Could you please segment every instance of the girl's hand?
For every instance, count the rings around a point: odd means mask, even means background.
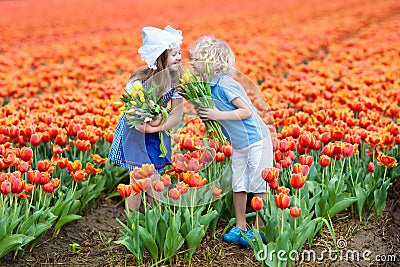
[[[142,133],[153,133],[160,132],[161,130],[161,126],[152,126],[147,123],[145,123],[135,126],[136,130],[137,130]]]
[[[161,112],[156,119],[154,121],[148,122],[148,125],[155,127],[160,125],[162,120],[162,117]]]
[[[220,111],[214,108],[197,108],[197,113],[200,118],[204,121],[213,120],[218,120],[218,116],[220,112]]]

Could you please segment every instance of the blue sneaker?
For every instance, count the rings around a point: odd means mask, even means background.
[[[248,241],[243,237],[240,237],[239,241],[240,245],[247,247],[250,247],[250,245]],[[253,234],[253,230],[251,229],[250,229],[245,232],[248,239],[255,241],[255,238]],[[263,233],[259,233],[264,243],[266,242],[266,238],[264,234]]]
[[[242,238],[242,233],[243,233],[246,231],[234,226],[229,232],[223,235],[223,239],[225,242],[234,243],[239,243],[240,238]]]

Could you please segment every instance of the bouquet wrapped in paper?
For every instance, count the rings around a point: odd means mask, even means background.
[[[124,113],[126,117],[128,125],[132,128],[138,125],[145,123],[154,126],[158,125],[164,122],[168,114],[168,109],[163,106],[162,91],[156,85],[148,89],[144,89],[143,85],[139,82],[137,82],[132,85],[132,90],[130,91],[126,90],[121,99],[124,103],[124,105],[121,109]],[[161,153],[160,157],[165,157],[167,152],[163,140],[163,136],[162,132],[159,132],[159,136],[161,141],[160,145],[160,149]]]
[[[187,68],[185,72],[180,80],[180,86],[181,90],[180,94],[187,100],[195,106],[203,108],[214,108],[214,105],[212,101],[212,97],[209,78],[209,71],[206,65],[206,73],[197,77]],[[212,120],[207,121],[203,121],[206,127],[206,131],[205,138],[208,134],[212,137],[217,138],[222,145],[226,143],[226,138],[222,131],[221,125],[218,121]]]

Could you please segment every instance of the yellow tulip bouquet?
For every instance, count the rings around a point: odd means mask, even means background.
[[[131,91],[126,90],[121,99],[124,103],[124,106],[120,108],[120,111],[123,111],[126,116],[127,122],[130,128],[134,128],[136,126],[144,123],[148,123],[150,125],[155,124],[157,125],[164,122],[169,112],[167,108],[163,107],[162,91],[156,85],[150,88],[145,90],[141,83],[133,83]],[[165,157],[167,152],[166,148],[163,141],[163,136],[162,132],[159,132],[159,137],[161,141],[160,145],[160,149],[161,153],[160,157]]]
[[[187,100],[195,106],[203,108],[214,108],[214,105],[212,101],[212,97],[209,78],[209,69],[207,64],[206,67],[206,73],[197,77],[187,68],[180,80],[180,86],[181,90],[180,94]],[[214,120],[207,121],[203,121],[206,127],[206,133],[204,137],[211,136],[217,138],[222,145],[226,143],[226,138],[223,133],[221,126],[219,122]]]

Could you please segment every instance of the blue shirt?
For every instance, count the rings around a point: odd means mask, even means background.
[[[236,149],[244,148],[271,135],[270,134],[269,129],[257,112],[246,92],[240,83],[236,81],[228,75],[221,75],[213,78],[210,84],[213,102],[215,107],[216,108],[221,111],[230,111],[238,109],[231,103],[235,98],[239,97],[243,99],[251,109],[253,114],[250,118],[242,120],[223,120],[219,121],[225,130],[232,145]]]

